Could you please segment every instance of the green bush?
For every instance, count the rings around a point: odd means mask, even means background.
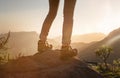
[[[102,63],[99,63],[97,67],[96,65],[96,71],[97,71],[102,74],[105,78],[120,78],[120,59],[114,60],[112,64],[109,64],[107,61],[110,56],[111,52],[113,52],[113,49],[111,47],[105,46],[103,46],[101,47],[95,51],[97,57],[99,57],[102,61]]]

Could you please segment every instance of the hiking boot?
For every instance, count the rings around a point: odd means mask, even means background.
[[[61,53],[60,58],[64,60],[71,58],[77,55],[78,53],[77,49],[72,49],[71,46],[62,46],[61,49]]]
[[[43,52],[48,51],[46,50],[51,50],[52,49],[52,45],[47,43],[48,42],[44,41],[39,40],[38,43],[38,52],[42,53]]]

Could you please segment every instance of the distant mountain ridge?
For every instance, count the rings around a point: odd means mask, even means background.
[[[11,34],[8,44],[8,49],[9,47],[8,51],[10,52],[10,54],[16,55],[20,53],[23,55],[32,55],[37,52],[37,46],[39,38],[39,36],[36,32],[32,31],[34,32],[11,32]],[[55,45],[56,44],[58,43],[56,42],[52,39],[48,39],[48,42]]]
[[[102,46],[103,45],[109,46],[113,48],[114,53],[112,53],[109,59],[109,62],[112,62],[112,60],[120,58],[120,28],[117,29],[112,31],[107,37],[100,41],[92,43],[86,44],[87,46],[83,49],[81,50],[80,48],[79,51],[80,51],[79,56],[80,58],[85,60],[92,61],[98,61],[98,60],[95,54],[95,50]]]
[[[36,32],[11,32],[11,34],[8,44],[8,49],[9,47],[8,52],[9,50],[10,54],[16,55],[20,53],[23,55],[33,54],[35,53],[32,53],[37,51],[37,47],[38,35]]]
[[[78,36],[78,38],[77,38],[79,42],[71,43],[73,44],[71,44],[73,48],[77,48],[79,51],[79,56],[81,59],[90,60],[98,60],[95,56],[94,51],[100,46],[105,45],[109,45],[111,44],[107,44],[112,40],[113,41],[111,45],[114,49],[115,53],[112,55],[116,56],[117,59],[118,58],[120,54],[119,53],[118,51],[120,51],[119,48],[120,43],[119,40],[120,42],[119,36],[120,32],[120,28],[118,29],[117,29],[113,31],[106,37],[105,38],[104,36],[100,38],[104,38],[100,41],[94,41],[90,43],[86,43],[82,42],[79,41],[83,41],[78,39],[82,36]],[[20,53],[23,55],[32,55],[37,52],[37,43],[39,39],[39,35],[35,32],[11,32],[10,41],[9,39],[8,45],[9,49],[7,50],[11,53],[10,54],[16,55]],[[60,43],[56,40],[54,39],[50,39],[47,41],[57,48],[60,47]],[[98,32],[97,34],[98,34],[97,36],[96,33],[94,33],[91,35],[94,36],[93,34],[95,34],[95,36],[99,37],[100,36]],[[88,37],[87,39],[89,39],[89,37],[90,37],[91,40],[93,37],[89,36],[86,37]],[[101,34],[101,36],[103,35],[105,34]],[[84,36],[85,36],[86,35],[82,35]],[[61,38],[56,38],[59,39]],[[114,59],[114,58],[110,58],[113,59]],[[89,35],[88,33],[87,35]],[[87,38],[83,37],[85,38],[85,39]],[[115,40],[116,39],[118,40]]]
[[[80,42],[89,43],[95,41],[100,41],[106,37],[106,35],[102,33],[88,33],[90,34],[77,35],[73,36],[72,38],[72,42]]]
[[[99,41],[105,38],[107,36],[105,34],[101,33],[87,33],[89,34],[77,35],[73,35],[71,39],[72,44],[73,43],[77,43],[80,42],[89,43],[95,41]],[[53,39],[55,40],[60,43],[61,43],[62,37],[60,36]]]
[[[37,43],[39,39],[39,35],[34,31],[30,32],[11,32],[11,34],[8,44],[8,49],[9,47],[8,51],[11,53],[9,54],[16,55],[20,53],[22,53],[22,55],[30,55],[35,54],[32,52],[37,52]],[[75,39],[79,41],[75,42],[77,43],[84,40],[84,42],[89,42],[85,39],[89,39],[89,37],[92,38],[89,40],[93,41],[91,39],[94,38],[91,36],[97,36],[97,38],[101,37],[103,35],[102,39],[103,37],[104,39],[104,34],[94,33],[90,34],[89,36],[89,34],[77,36],[75,36]],[[60,48],[61,42],[60,43],[61,39],[62,38],[56,38],[58,39],[55,38],[53,39],[48,39],[48,42],[54,46],[54,48]],[[77,45],[73,43],[72,45],[75,47],[77,47]],[[81,42],[84,44],[86,43]],[[87,38],[85,38],[86,35]]]

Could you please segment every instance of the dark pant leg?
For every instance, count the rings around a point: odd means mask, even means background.
[[[45,41],[46,41],[49,31],[50,27],[51,27],[52,23],[56,16],[59,4],[59,0],[49,0],[49,12],[43,24],[40,36],[40,40]]]
[[[71,37],[73,25],[73,20],[74,10],[76,2],[76,0],[63,0],[65,1],[64,6],[64,16],[63,29],[62,43],[62,45],[70,45],[71,41]]]

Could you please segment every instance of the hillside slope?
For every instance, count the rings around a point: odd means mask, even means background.
[[[98,61],[97,57],[96,59],[95,50],[97,49],[101,46],[104,45],[112,47],[114,52],[112,53],[109,59],[109,62],[112,62],[112,60],[120,58],[120,28],[119,28],[115,30],[110,33],[107,37],[100,41],[92,43],[86,44],[89,45],[84,48],[85,49],[80,50],[79,56],[82,60],[83,59],[90,61]]]

